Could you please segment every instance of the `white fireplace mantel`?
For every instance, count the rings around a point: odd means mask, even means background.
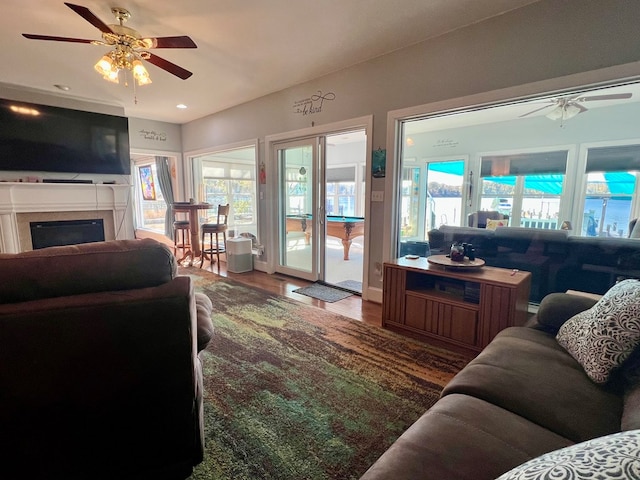
[[[53,218],[65,212],[65,219],[73,219],[73,212],[107,212],[108,219],[113,227],[111,233],[104,238],[108,240],[134,238],[133,218],[130,197],[132,192],[130,185],[114,184],[77,184],[0,182],[0,253],[16,253],[29,249],[24,246],[31,243],[30,237],[26,239],[21,237],[26,235],[19,226],[20,214],[36,214],[46,219],[49,213]]]

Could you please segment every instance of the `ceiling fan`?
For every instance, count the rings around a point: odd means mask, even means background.
[[[575,117],[575,116],[588,110],[582,103],[584,102],[608,100],[631,99],[632,93],[622,93],[618,94],[611,94],[584,96],[577,96],[561,97],[550,99],[546,102],[548,104],[528,112],[520,116],[520,118],[525,117],[532,114],[550,107],[555,107],[550,112],[546,114],[546,117],[555,120],[566,120]]]
[[[102,32],[102,40],[93,40],[23,33],[23,36],[29,39],[79,43],[113,47],[113,49],[106,54],[96,63],[95,68],[106,80],[119,83],[119,72],[128,70],[132,72],[134,77],[139,85],[145,85],[152,82],[141,60],[146,61],[184,80],[191,76],[192,72],[147,51],[148,49],[167,48],[198,48],[190,37],[186,36],[152,37],[143,37],[135,30],[123,25],[132,16],[126,9],[119,7],[112,7],[111,11],[120,23],[108,25],[103,22],[86,7],[65,2],[67,6]]]

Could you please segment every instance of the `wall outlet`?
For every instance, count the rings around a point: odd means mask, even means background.
[[[383,202],[384,200],[384,191],[372,191],[371,197],[371,201],[378,202]]]

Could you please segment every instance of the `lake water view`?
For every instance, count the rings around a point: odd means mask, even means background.
[[[585,202],[584,219],[580,234],[575,231],[571,233],[587,236],[587,229],[589,225],[589,217],[593,218],[592,228],[589,236],[599,235],[602,216],[604,211],[604,222],[601,235],[619,236],[626,237],[628,233],[628,225],[631,208],[631,198],[608,198],[604,209],[602,198],[587,198]],[[429,228],[437,228],[442,225],[467,225],[466,218],[461,221],[462,207],[461,197],[432,197],[435,205],[435,225],[430,225]],[[560,199],[556,198],[523,198],[523,207],[524,217],[538,219],[557,219],[559,209]],[[492,199],[482,199],[481,210],[492,210]],[[510,202],[510,198],[505,199]]]

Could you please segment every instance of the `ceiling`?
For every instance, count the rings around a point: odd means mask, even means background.
[[[582,90],[560,94],[550,94],[537,98],[506,103],[466,108],[461,111],[449,112],[442,114],[437,113],[425,119],[419,119],[405,124],[405,133],[413,134],[452,129],[485,124],[492,124],[500,122],[509,122],[521,119],[546,116],[558,106],[553,101],[560,98],[587,98],[586,101],[579,102],[586,110],[583,114],[603,108],[633,103],[637,106],[640,101],[640,82],[635,82],[615,86]],[[629,98],[613,99],[587,100],[595,96],[619,95],[620,94],[629,95]],[[555,120],[559,124],[563,122]]]
[[[0,21],[0,64],[4,65],[0,73],[0,83],[13,86],[123,107],[127,116],[182,124],[322,76],[525,5],[538,0],[328,0],[187,0],[180,2],[165,0],[72,0],[85,7],[106,24],[117,24],[110,7],[125,7],[132,15],[126,25],[146,37],[189,35],[197,45],[197,49],[155,49],[153,53],[192,72],[193,76],[184,81],[152,65],[146,64],[153,83],[143,87],[106,82],[94,71],[93,65],[110,48],[87,44],[25,39],[23,33],[101,40],[100,31],[64,4],[62,0],[3,0]],[[54,85],[66,86],[70,90],[63,92]],[[188,108],[179,110],[177,104],[185,104]]]

